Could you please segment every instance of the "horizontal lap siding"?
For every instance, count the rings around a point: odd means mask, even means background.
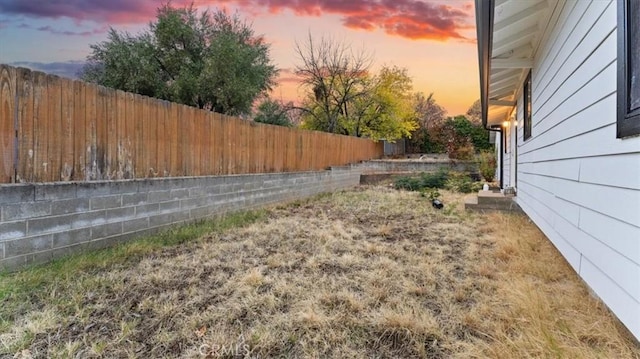
[[[532,137],[524,142],[522,131],[518,130],[518,202],[523,209],[550,239],[584,280],[636,336],[640,338],[640,138],[616,139],[616,55],[617,43],[615,2],[601,1],[567,1],[547,43],[542,44],[532,70]],[[522,95],[518,101],[518,128],[522,129]]]

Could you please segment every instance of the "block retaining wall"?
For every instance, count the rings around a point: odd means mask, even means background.
[[[396,160],[372,160],[360,163],[356,166],[364,173],[381,173],[404,172],[435,172],[441,169],[447,169],[456,171],[478,173],[478,166],[475,162],[467,161],[452,161],[448,159],[442,159],[438,158],[436,159],[420,160],[416,159]]]
[[[83,250],[97,249],[163,230],[175,225],[229,213],[297,199],[356,186],[360,180],[360,170],[354,167],[334,167],[325,171],[196,177],[147,179],[97,182],[74,182],[35,184],[0,185],[0,270],[14,270],[27,265],[41,263]]]

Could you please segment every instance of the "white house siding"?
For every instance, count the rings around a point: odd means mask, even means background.
[[[635,335],[640,339],[640,137],[616,139],[616,100],[617,10],[615,1],[570,1],[565,2],[559,18],[546,42],[541,45],[534,61],[532,72],[532,137],[524,141],[522,128],[522,95],[518,102],[518,187],[517,202],[553,243],[590,287]]]
[[[502,152],[503,176],[503,188],[513,187],[510,180],[511,164],[510,147],[510,143],[511,137],[509,133],[510,129],[506,129],[508,130],[502,132],[503,136],[505,136],[507,145],[506,146],[506,153],[504,148],[505,144],[505,139],[501,138],[500,152],[501,150]]]

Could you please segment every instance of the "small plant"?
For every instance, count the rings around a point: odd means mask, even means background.
[[[420,196],[423,197],[427,198],[431,201],[438,199],[441,195],[439,191],[435,188],[425,188],[427,189],[422,189],[420,192]]]
[[[450,173],[450,175],[444,187],[454,192],[467,193],[475,192],[479,191],[482,187],[482,183],[480,182],[473,181],[471,177],[466,173],[456,172]]]
[[[479,170],[481,175],[486,182],[492,182],[494,178],[497,165],[496,157],[494,152],[485,150],[481,152],[478,159],[479,161]]]

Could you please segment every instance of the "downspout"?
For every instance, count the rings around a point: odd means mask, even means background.
[[[475,0],[476,12],[476,22],[480,79],[481,105],[481,114],[483,127],[488,130],[500,133],[501,141],[501,147],[504,134],[502,128],[497,130],[487,126],[488,119],[489,87],[489,79],[491,63],[493,28],[494,10],[495,0]],[[501,148],[500,153],[500,188],[503,188],[504,166],[504,158],[503,149]]]

